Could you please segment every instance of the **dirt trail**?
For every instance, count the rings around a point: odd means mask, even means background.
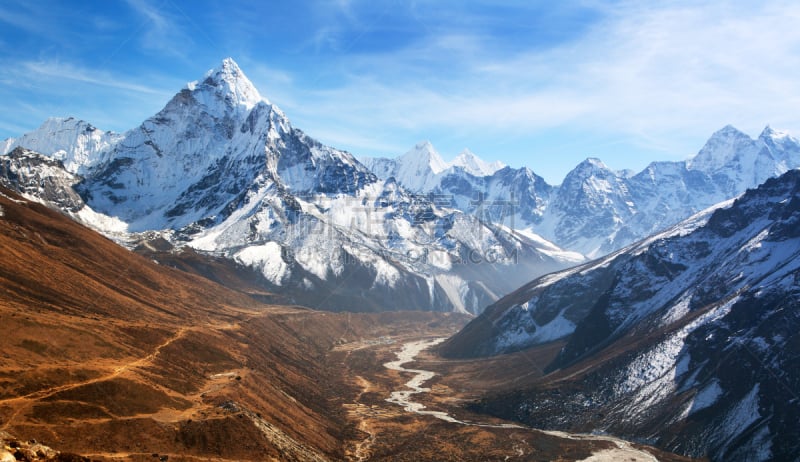
[[[158,356],[162,349],[184,337],[190,328],[184,327],[176,331],[175,335],[155,347],[151,353],[143,357],[127,363],[113,367],[112,372],[101,376],[86,380],[80,381],[38,390],[34,392],[21,396],[10,398],[0,400],[0,405],[8,405],[15,408],[11,416],[0,426],[0,430],[7,430],[20,414],[28,410],[36,402],[50,397],[59,393],[92,384],[115,379],[132,368],[141,367],[150,364]]]
[[[86,380],[48,388],[35,391],[26,395],[10,398],[0,400],[0,404],[5,404],[28,400],[38,400],[46,398],[61,392],[73,389],[82,386],[113,379],[132,368],[142,366],[153,361],[162,349],[184,336],[186,332],[190,328],[182,328],[177,331],[175,335],[155,348],[153,352],[142,358],[114,367],[112,372],[106,375]]]
[[[7,406],[12,412],[4,422],[0,422],[0,430],[8,430],[15,421],[37,403],[54,395],[88,385],[113,380],[136,369],[151,366],[165,348],[184,338],[192,331],[203,332],[210,330],[215,331],[228,331],[240,329],[241,323],[268,316],[295,315],[309,315],[307,310],[283,307],[270,307],[263,311],[255,313],[241,313],[239,319],[233,322],[222,322],[209,320],[207,324],[180,327],[168,338],[144,356],[122,363],[114,362],[95,364],[95,370],[102,374],[96,377],[40,389],[27,394],[10,398],[0,399],[0,406]],[[192,413],[203,407],[201,403],[203,394],[217,391],[230,384],[241,371],[234,370],[208,377],[200,392],[186,397],[195,404],[188,409],[183,411],[164,409],[148,416],[160,421],[174,421],[190,417]]]

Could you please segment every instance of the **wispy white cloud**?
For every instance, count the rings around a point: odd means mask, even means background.
[[[20,134],[24,133],[30,127],[25,127],[17,124],[6,121],[0,120],[0,129],[9,133],[13,133]]]
[[[800,57],[794,52],[800,44],[800,30],[796,27],[798,7],[789,4],[784,8],[767,7],[762,9],[723,4],[699,7],[680,6],[669,9],[653,10],[631,7],[596,30],[580,47],[561,51],[576,53],[578,59],[571,61],[559,60],[565,71],[580,78],[570,80],[571,86],[562,86],[576,97],[587,99],[595,107],[632,126],[699,123],[709,115],[737,115],[730,112],[737,109],[758,112],[772,99],[778,102],[800,89],[800,82],[790,75],[800,70]]]
[[[0,22],[31,32],[46,32],[46,30],[43,31],[41,23],[37,20],[35,15],[30,11],[14,11],[6,5],[5,7],[0,6]]]
[[[16,63],[0,60],[0,64],[6,71],[0,83],[0,96],[7,106],[16,109],[5,117],[0,117],[0,138],[19,135],[36,128],[48,117],[59,116],[73,116],[84,119],[105,130],[123,131],[131,128],[160,109],[179,87],[171,78],[152,73],[120,75],[112,72],[62,61],[52,60],[27,61]]]
[[[27,78],[44,79],[64,79],[79,83],[107,87],[120,90],[148,95],[166,96],[171,93],[162,89],[127,81],[107,72],[80,67],[72,64],[55,61],[28,61],[21,64]]]
[[[191,37],[185,30],[181,18],[186,19],[184,12],[177,4],[169,1],[162,2],[157,6],[146,0],[126,0],[127,4],[144,20],[134,34],[143,48],[187,60],[186,51],[190,49],[193,44]],[[203,31],[194,31],[201,34]]]

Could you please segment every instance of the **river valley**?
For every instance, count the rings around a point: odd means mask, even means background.
[[[688,460],[606,435],[589,435],[532,429],[518,424],[468,412],[457,404],[472,394],[448,387],[447,363],[428,351],[446,339],[442,336],[403,337],[343,346],[344,362],[361,388],[353,403],[346,405],[351,417],[358,421],[357,427],[362,434],[353,444],[349,454],[351,460],[550,460],[604,462],[622,460],[634,462],[650,462],[660,460]]]

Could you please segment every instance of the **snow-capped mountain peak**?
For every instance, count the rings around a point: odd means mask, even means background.
[[[581,185],[587,182],[593,183],[597,181],[601,181],[615,183],[619,183],[621,180],[619,176],[598,158],[587,158],[579,164],[571,171],[567,175],[562,184],[562,188],[567,192],[571,191],[576,192],[584,188]]]
[[[755,142],[746,134],[730,125],[726,126],[714,133],[695,157],[688,161],[687,165],[689,169],[698,170],[709,173],[729,165],[734,162],[736,157],[750,158],[750,155],[743,155],[743,153],[752,154],[752,151],[759,149]]]
[[[699,172],[713,179],[724,196],[732,197],[763,182],[768,178],[779,175],[800,165],[800,143],[786,133],[774,130],[768,125],[756,140],[755,139],[729,125],[714,134],[696,156],[687,162],[687,170]]]
[[[403,155],[395,159],[363,159],[367,166],[384,178],[394,177],[403,186],[414,192],[427,190],[434,186],[437,176],[449,167],[429,141],[423,141],[416,144],[413,148]]]
[[[597,158],[589,157],[580,163],[573,171],[580,172],[611,171],[609,167],[601,160]]]
[[[9,138],[0,143],[0,154],[7,154],[17,147],[23,147],[36,152],[44,153],[63,163],[68,172],[83,174],[90,168],[103,160],[101,153],[120,140],[122,135],[115,133],[102,131],[85,121],[70,117],[64,118],[56,117],[46,119],[39,128],[18,138]]]
[[[202,81],[194,81],[187,84],[187,88],[197,97],[206,94],[218,100],[224,101],[227,105],[238,108],[243,112],[247,112],[260,102],[270,103],[262,97],[256,88],[232,58],[225,58],[219,66],[207,72]],[[211,101],[203,101],[208,106]]]
[[[471,151],[468,149],[464,149],[449,165],[452,167],[462,167],[466,172],[476,176],[488,176],[505,167],[505,164],[499,161],[495,161],[490,163],[483,160]]]
[[[800,146],[800,141],[796,138],[792,136],[786,131],[773,129],[771,126],[767,125],[758,137],[758,140],[766,144],[773,152],[780,153],[787,153],[791,151],[797,151]]]
[[[778,138],[782,138],[790,136],[788,132],[781,130],[777,130],[773,129],[769,124],[763,130],[759,136],[760,139],[773,138],[773,139]]]
[[[405,154],[401,156],[398,160],[401,166],[405,165],[409,166],[402,170],[413,170],[421,174],[427,170],[437,174],[445,170],[448,166],[434,147],[431,142],[426,140],[418,143],[410,150]]]

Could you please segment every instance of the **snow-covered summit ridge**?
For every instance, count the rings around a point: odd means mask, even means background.
[[[601,160],[599,158],[589,157],[580,163],[571,171],[567,175],[564,181],[566,182],[570,176],[586,176],[595,174],[612,175],[616,174]]]
[[[751,151],[758,149],[752,138],[743,132],[730,125],[727,125],[712,135],[701,150],[691,159],[687,163],[687,168],[704,171],[710,171],[719,169],[731,163],[737,157],[742,157],[742,151],[747,151],[747,154],[751,154]]]
[[[426,140],[418,143],[410,150],[397,159],[401,169],[405,171],[423,174],[427,169],[435,174],[439,174],[449,166],[434,147],[431,142]]]
[[[444,177],[455,174],[459,175],[464,173],[479,178],[490,176],[504,168],[505,164],[499,161],[489,162],[484,161],[468,149],[463,150],[452,162],[445,161],[429,140],[418,142],[412,149],[395,158],[379,158],[364,157],[360,158],[361,162],[380,178],[384,179],[393,178],[406,188],[417,193],[427,193],[437,189]]]
[[[207,92],[215,97],[224,101],[233,107],[241,108],[242,112],[250,111],[258,102],[270,103],[267,99],[262,96],[233,59],[229,57],[224,59],[220,65],[206,73],[202,81],[195,81],[187,83],[187,89],[198,95]]]
[[[767,138],[778,139],[793,138],[788,131],[782,130],[776,130],[768,124],[763,130],[759,136],[759,139],[769,139]]]
[[[426,173],[438,175],[455,166],[474,176],[490,176],[507,165],[500,161],[486,162],[469,149],[464,149],[450,162],[445,161],[440,154],[429,140],[419,141],[412,149],[395,158],[377,158],[365,157],[361,159],[366,165],[387,164],[397,164],[396,168],[421,174]]]
[[[502,161],[486,162],[469,149],[465,149],[461,152],[450,162],[445,161],[430,141],[426,140],[418,143],[410,150],[404,154],[394,159],[388,159],[398,164],[398,168],[404,170],[413,170],[421,174],[428,170],[436,176],[454,167],[460,168],[472,175],[479,177],[491,175],[506,166]],[[408,163],[410,167],[403,167]]]
[[[754,139],[731,125],[727,125],[712,135],[697,155],[690,159],[686,164],[689,169],[700,170],[708,173],[723,168],[729,168],[733,165],[740,166],[757,161],[760,156],[782,165],[784,172],[792,167],[788,165],[800,160],[800,142],[785,131],[778,131],[767,125],[761,133],[758,138]]]
[[[365,157],[360,160],[366,167],[380,178],[385,179],[393,178],[407,189],[416,193],[430,190],[434,187],[439,176],[448,168],[448,164],[444,161],[430,141],[421,141],[406,153],[394,159],[384,158],[373,158]]]
[[[475,176],[490,176],[507,165],[502,162],[496,161],[490,163],[483,160],[474,153],[468,149],[465,149],[448,165],[460,167],[469,173]]]

